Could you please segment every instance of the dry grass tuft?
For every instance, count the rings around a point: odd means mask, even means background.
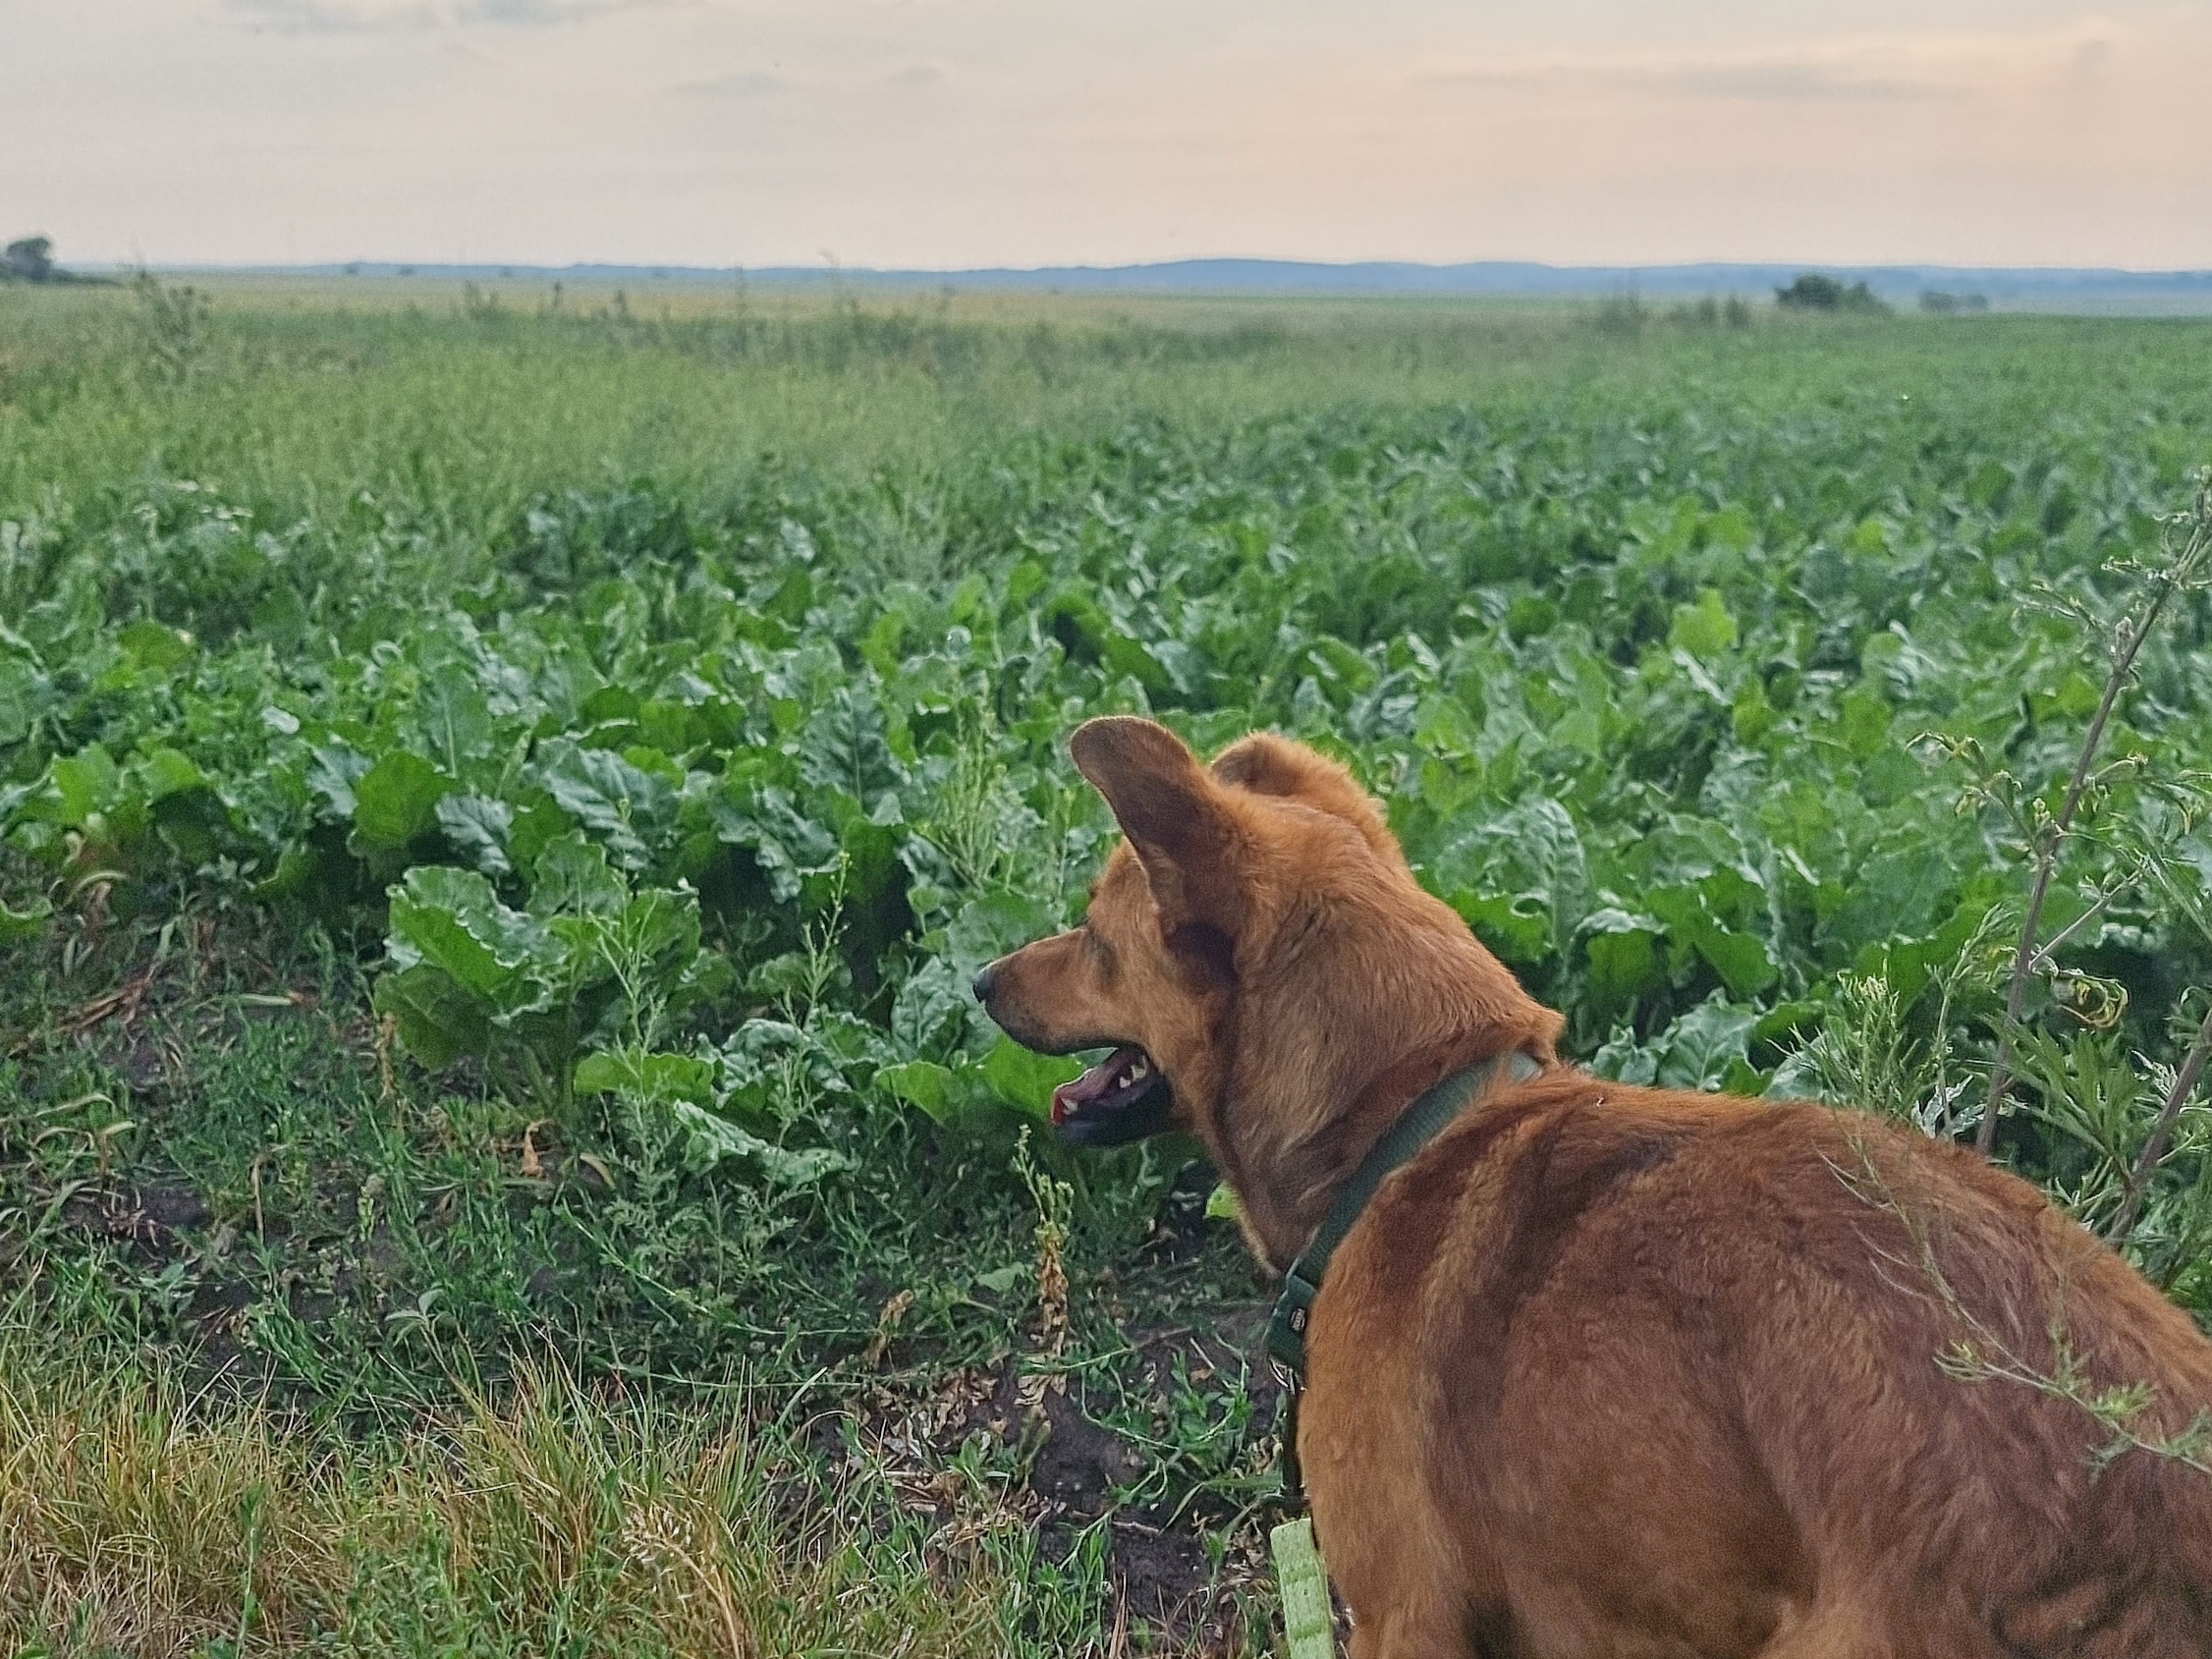
[[[0,1650],[55,1654],[184,1655],[347,1651],[750,1655],[834,1650],[921,1656],[1003,1652],[1020,1643],[1030,1541],[995,1525],[977,1549],[972,1526],[909,1507],[886,1485],[835,1475],[741,1397],[725,1414],[594,1392],[547,1366],[498,1406],[478,1398],[392,1436],[357,1443],[188,1392],[171,1372],[74,1368],[31,1355],[18,1334],[0,1337]]]

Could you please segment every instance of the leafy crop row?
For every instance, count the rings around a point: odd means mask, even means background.
[[[1813,1038],[1882,986],[1909,1044],[1999,1030],[2001,990],[1981,967],[2017,916],[2026,877],[2013,823],[1947,755],[1970,745],[2036,800],[2066,774],[2105,674],[2076,621],[2021,602],[2042,586],[2096,613],[2118,602],[2107,560],[2155,546],[2206,411],[2022,422],[2022,393],[1992,386],[1853,387],[1796,402],[1730,380],[1687,386],[1567,386],[1474,410],[1337,410],[1203,432],[1146,417],[1097,440],[1016,440],[958,474],[831,485],[769,470],[714,507],[656,483],[539,497],[493,537],[458,551],[373,496],[287,525],[200,480],[140,483],[110,512],[19,513],[0,531],[0,833],[26,869],[0,926],[28,934],[51,907],[256,906],[382,961],[374,1007],[424,1065],[478,1064],[493,1084],[566,1113],[602,1094],[678,1119],[697,1159],[792,1186],[834,1179],[865,1113],[919,1110],[962,1134],[1032,1115],[1064,1069],[998,1038],[963,990],[980,962],[1074,915],[1112,827],[1060,751],[1077,719],[1114,709],[1156,711],[1204,747],[1270,725],[1342,753],[1384,799],[1420,873],[1544,998],[1569,1012],[1573,1046],[1615,1076],[1753,1092],[1821,1086]],[[2174,787],[2212,762],[2210,618],[2194,597],[2152,639],[2105,742],[2134,763],[2100,786],[2102,836],[2070,847],[2046,933],[2096,906],[2028,1013],[2062,1038],[2169,1052],[2165,1028],[2212,965],[2182,905],[2118,880],[2134,848],[2156,839],[2184,899],[2202,906],[2212,852]],[[2057,1103],[2042,1096],[2010,1149],[2063,1188],[2085,1167]],[[2185,1294],[2212,1298],[2197,1240],[2171,1216],[2144,1235]],[[2171,1180],[2199,1186],[2205,1138],[2192,1118]],[[2065,1009],[2084,984],[2108,996],[2093,1029]]]

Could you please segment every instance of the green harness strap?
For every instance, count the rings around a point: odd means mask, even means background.
[[[1414,1156],[1470,1105],[1506,1082],[1520,1082],[1535,1076],[1542,1068],[1529,1056],[1517,1050],[1453,1074],[1415,1099],[1371,1148],[1330,1209],[1314,1237],[1290,1267],[1267,1328],[1265,1348],[1286,1378],[1281,1448],[1284,1491],[1295,1499],[1303,1496],[1297,1451],[1297,1412],[1306,1362],[1306,1334],[1312,1305],[1320,1292],[1330,1258],[1355,1224],[1383,1180]]]

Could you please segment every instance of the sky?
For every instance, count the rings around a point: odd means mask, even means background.
[[[2212,3],[2078,6],[2048,0],[0,0],[0,238],[45,233],[65,262],[285,263],[350,260],[963,268],[1217,256],[1662,263],[1714,259],[2212,268]]]

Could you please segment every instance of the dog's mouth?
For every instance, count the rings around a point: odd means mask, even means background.
[[[1142,1047],[1125,1044],[1078,1078],[1054,1089],[1051,1111],[1054,1129],[1065,1144],[1080,1146],[1114,1145],[1149,1136],[1170,1128],[1174,1096],[1163,1074]]]

